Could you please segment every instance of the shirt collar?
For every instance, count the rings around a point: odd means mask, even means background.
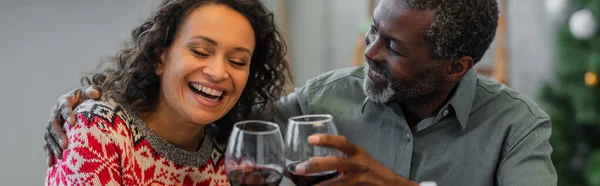
[[[453,107],[456,116],[463,130],[465,129],[471,110],[475,97],[477,81],[478,77],[477,76],[477,72],[475,68],[472,68],[462,79],[458,85],[458,86],[450,99],[448,104]]]
[[[362,105],[361,110],[361,114],[364,113],[365,108],[368,102],[369,102],[369,98],[367,97],[366,97]]]
[[[473,102],[475,98],[476,87],[478,76],[477,78],[477,73],[475,68],[471,68],[473,69],[469,70],[459,83],[458,86],[449,101],[448,104],[453,107],[456,117],[460,124],[463,130],[465,129],[470,113]],[[361,109],[361,113],[364,113],[365,107],[371,101],[366,97],[362,105]]]

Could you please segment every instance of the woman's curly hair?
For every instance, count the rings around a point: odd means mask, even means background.
[[[251,60],[250,71],[248,81],[238,102],[224,117],[215,122],[216,125],[211,126],[218,134],[219,141],[225,142],[235,122],[244,119],[252,119],[258,117],[264,111],[266,106],[280,98],[284,92],[284,86],[289,73],[288,64],[284,57],[286,53],[286,45],[275,23],[273,14],[258,0],[165,0],[153,14],[142,24],[131,32],[131,41],[127,42],[127,46],[120,50],[113,59],[115,66],[93,75],[91,79],[87,77],[82,78],[82,83],[97,85],[103,90],[104,94],[115,94],[120,96],[126,104],[130,104],[133,110],[144,112],[151,112],[157,105],[159,97],[160,78],[155,72],[160,60],[161,52],[172,44],[179,28],[189,14],[201,5],[210,4],[216,4],[228,6],[245,16],[249,21],[255,33],[255,50]]]

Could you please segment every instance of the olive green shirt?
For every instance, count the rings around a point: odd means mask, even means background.
[[[378,160],[396,173],[413,181],[435,181],[438,185],[465,186],[488,186],[492,185],[507,186],[551,186],[557,184],[557,176],[550,157],[552,150],[549,140],[551,133],[551,125],[549,116],[527,97],[499,83],[477,76],[475,69],[471,69],[463,78],[448,102],[440,110],[436,116],[422,120],[411,130],[408,126],[399,103],[382,104],[373,102],[367,99],[362,89],[364,76],[362,67],[331,71],[309,81],[305,85],[276,103],[272,119],[284,129],[289,117],[307,114],[331,114],[340,134],[365,149]]]

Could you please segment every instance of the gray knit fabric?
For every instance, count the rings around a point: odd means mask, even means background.
[[[225,144],[218,143],[211,132],[206,131],[203,139],[197,139],[202,141],[201,147],[198,151],[192,152],[184,150],[175,146],[159,136],[150,129],[144,120],[142,120],[140,116],[127,105],[122,104],[118,96],[111,95],[110,97],[116,101],[127,113],[131,117],[129,117],[132,130],[135,134],[132,136],[138,136],[148,141],[153,149],[163,157],[180,165],[194,167],[206,164],[208,160],[210,160],[213,155],[213,150],[217,150],[220,154],[216,156],[221,156],[225,148]]]

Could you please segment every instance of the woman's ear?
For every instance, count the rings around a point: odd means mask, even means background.
[[[160,60],[155,71],[156,75],[158,75],[158,76],[162,75],[164,67],[164,62],[166,61],[167,57],[167,52],[164,48],[163,50],[161,50]]]

